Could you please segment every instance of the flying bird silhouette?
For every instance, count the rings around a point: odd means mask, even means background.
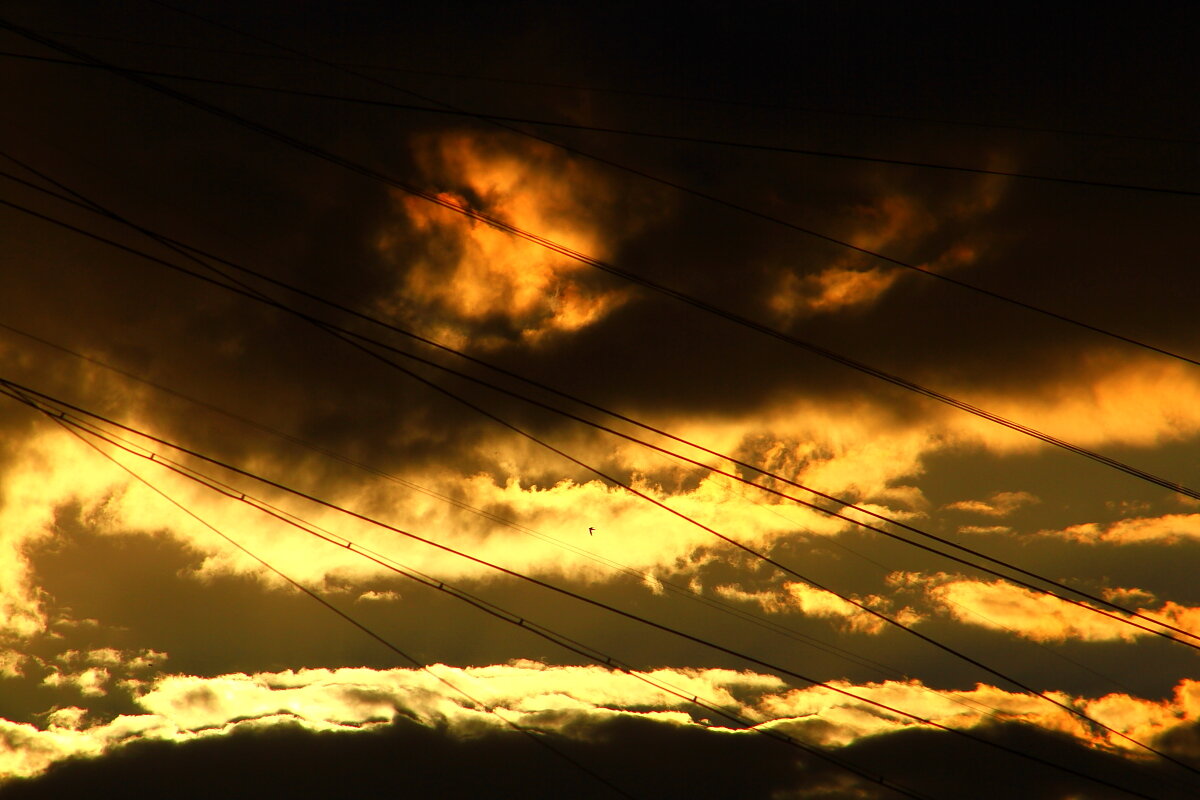
[[[594,532],[595,528],[593,527],[588,527],[589,535],[594,535]]]

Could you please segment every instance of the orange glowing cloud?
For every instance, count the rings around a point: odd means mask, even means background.
[[[855,247],[895,256],[921,242],[945,225],[944,219],[954,222],[972,219],[994,209],[1003,185],[992,179],[981,179],[966,197],[952,201],[945,210],[934,209],[932,201],[896,191],[886,191],[873,202],[857,206],[850,211],[856,227],[841,237]],[[864,253],[851,252],[817,273],[801,275],[789,268],[782,270],[766,305],[784,321],[819,313],[835,313],[843,310],[867,307],[879,300],[905,273],[904,269],[891,266],[864,266],[871,260]],[[981,244],[960,238],[950,244],[922,268],[937,272],[956,269],[974,262],[979,256]]]
[[[132,698],[141,712],[93,722],[85,709],[64,705],[46,716],[46,728],[0,720],[0,779],[38,774],[54,763],[70,757],[97,757],[137,741],[184,742],[279,726],[317,731],[367,732],[388,725],[397,714],[461,738],[486,729],[504,732],[508,722],[586,739],[594,725],[624,716],[673,727],[711,728],[691,698],[728,709],[760,725],[831,747],[845,746],[862,738],[922,727],[924,723],[870,704],[881,703],[956,729],[969,729],[998,720],[1025,722],[1070,735],[1085,744],[1128,754],[1132,746],[1120,738],[1088,726],[1065,710],[1037,697],[982,684],[965,691],[937,690],[914,680],[859,684],[838,680],[825,687],[790,688],[776,676],[724,669],[664,668],[631,674],[596,666],[552,666],[525,660],[502,665],[461,668],[433,664],[428,670],[347,668],[213,676],[161,675]],[[1200,682],[1184,680],[1166,700],[1154,701],[1116,693],[1093,699],[1053,692],[1055,698],[1140,741],[1152,741],[1176,728],[1193,725],[1200,716]],[[714,728],[728,735],[755,736],[756,731]]]
[[[1182,440],[1200,433],[1200,378],[1185,366],[1150,357],[1117,357],[1106,352],[1080,358],[1077,371],[1029,391],[969,396],[970,401],[1006,418],[1030,424],[1057,437],[1085,447],[1093,447],[1107,443],[1144,447]],[[965,415],[956,415],[950,423],[964,442],[974,440],[996,452],[1025,452],[1041,446],[1037,441],[979,418]]]
[[[910,573],[896,573],[888,578],[893,584],[924,587],[928,597],[939,607],[960,622],[1011,633],[1038,642],[1087,641],[1130,641],[1152,635],[1153,624],[1116,612],[1111,612],[1117,619],[1100,615],[1082,607],[999,580],[987,582],[939,573],[934,575],[917,575]],[[1184,630],[1200,633],[1200,609],[1167,602],[1157,609],[1137,608],[1138,613]],[[1148,597],[1147,593],[1134,589],[1123,589],[1109,594],[1123,598]],[[1127,619],[1152,630],[1141,630],[1121,621]]]
[[[619,195],[610,178],[546,145],[510,137],[459,132],[424,138],[415,145],[417,164],[432,181],[448,187],[438,195],[451,209],[396,191],[394,201],[412,231],[406,234],[391,226],[379,235],[377,247],[406,268],[396,295],[384,304],[387,311],[433,317],[437,333],[458,345],[476,324],[501,318],[526,341],[536,342],[549,334],[571,332],[592,325],[629,300],[629,289],[597,281],[594,270],[574,260],[453,210],[459,208],[475,210],[581,253],[603,259],[610,258],[621,237],[628,236],[637,225],[624,219],[619,225],[612,222],[618,202],[629,204],[631,197]]]
[[[1021,507],[1040,502],[1039,498],[1029,492],[1019,491],[996,492],[986,500],[967,500],[955,502],[945,506],[946,509],[964,511],[995,517],[1005,517]]]
[[[854,632],[878,634],[888,625],[885,621],[833,593],[798,582],[786,582],[780,590],[770,591],[748,592],[731,585],[715,586],[714,591],[725,599],[756,603],[767,613],[777,613],[793,611],[809,616],[832,619],[840,622],[845,629]],[[870,608],[878,610],[905,624],[912,624],[920,619],[919,615],[907,608],[895,612],[890,609],[890,603],[878,594],[864,597],[852,596],[855,601]]]
[[[834,312],[848,307],[869,305],[878,298],[900,278],[899,270],[875,268],[859,270],[842,267],[832,267],[815,275],[799,276],[793,273],[786,273],[769,301],[772,310],[781,315],[791,317],[803,313]]]
[[[1055,531],[1041,531],[1042,534],[1062,537],[1086,544],[1132,544],[1154,542],[1168,544],[1181,540],[1200,539],[1200,514],[1169,514],[1156,517],[1139,517],[1120,520],[1111,524],[1085,523],[1074,525]]]

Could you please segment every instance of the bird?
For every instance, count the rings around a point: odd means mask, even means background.
[[[594,535],[594,532],[595,528],[593,527],[589,527],[588,529],[589,535]]]

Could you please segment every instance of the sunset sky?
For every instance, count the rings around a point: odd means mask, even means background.
[[[220,2],[13,0],[0,13],[6,119],[0,144],[0,797],[324,797],[1151,798],[1200,797],[1200,329],[1196,269],[1200,171],[1195,9],[1165,4],[1139,15],[1013,5],[988,11],[888,3],[680,4]]]

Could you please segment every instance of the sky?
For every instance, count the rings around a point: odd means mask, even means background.
[[[741,4],[377,3],[13,2],[0,15],[6,117],[0,156],[0,799],[57,796],[341,796],[737,798],[1187,798],[1200,789],[1200,325],[1196,324],[1195,211],[1200,184],[1194,9],[1169,3],[1144,11],[865,3]]]

